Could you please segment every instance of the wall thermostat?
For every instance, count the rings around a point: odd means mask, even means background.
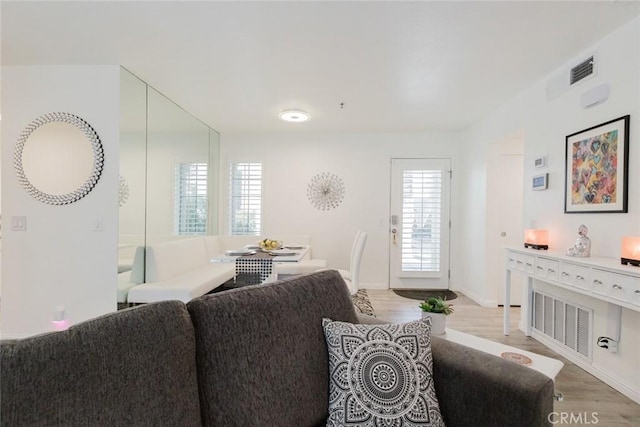
[[[535,190],[546,190],[548,186],[548,173],[537,175],[536,175],[532,177],[532,189]]]
[[[542,157],[539,157],[534,160],[534,164],[535,168],[541,168],[546,166],[546,157],[544,156],[540,156]]]

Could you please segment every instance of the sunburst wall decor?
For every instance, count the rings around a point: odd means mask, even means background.
[[[341,178],[335,174],[326,172],[324,172],[314,176],[308,185],[307,190],[307,196],[312,205],[318,209],[327,211],[338,207],[344,199],[345,191],[345,186]]]
[[[119,176],[119,206],[121,207],[125,204],[128,199],[129,195],[129,187],[127,182],[123,176]]]

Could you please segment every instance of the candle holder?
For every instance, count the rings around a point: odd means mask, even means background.
[[[548,250],[548,231],[543,229],[525,229],[524,238],[524,247],[539,250]]]
[[[626,265],[640,266],[640,235],[635,237],[623,237],[622,241],[621,256],[621,264]]]

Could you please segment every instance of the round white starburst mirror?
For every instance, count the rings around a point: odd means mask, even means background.
[[[346,191],[345,186],[341,178],[333,173],[324,172],[314,176],[308,185],[307,190],[307,196],[311,204],[317,209],[326,211],[337,208],[343,200]]]
[[[38,117],[23,130],[16,144],[14,154],[14,168],[19,181],[26,191],[37,200],[51,205],[66,205],[77,201],[84,197],[94,188],[100,177],[103,169],[104,155],[102,144],[96,132],[86,121],[74,115],[61,112],[55,112]]]

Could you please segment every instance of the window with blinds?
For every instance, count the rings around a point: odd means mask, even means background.
[[[207,173],[208,167],[207,163],[179,163],[175,165],[175,206],[174,224],[175,234],[180,235],[205,235],[207,230],[208,208]]]
[[[402,271],[409,272],[438,272],[441,267],[440,251],[441,247],[442,207],[442,183],[443,178],[441,170],[404,170],[403,174],[402,201],[402,219],[401,240],[402,244],[401,265]]]
[[[256,163],[242,162],[242,163],[230,163],[229,204],[229,229],[231,235],[261,235],[261,230],[262,184],[262,163]]]

